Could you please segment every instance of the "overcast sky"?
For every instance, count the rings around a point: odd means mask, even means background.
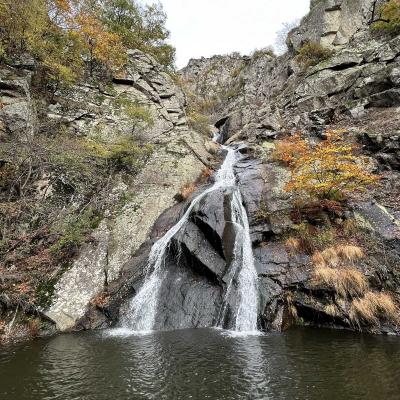
[[[190,58],[208,57],[217,54],[225,54],[237,51],[243,54],[248,54],[256,48],[262,48],[274,43],[276,33],[282,26],[283,22],[289,22],[306,14],[309,9],[310,0],[177,0],[160,0],[168,16],[167,26],[171,33],[171,43],[177,48],[177,66],[181,68],[186,65]],[[155,2],[148,0],[149,3]]]

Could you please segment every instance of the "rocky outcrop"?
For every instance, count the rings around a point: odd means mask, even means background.
[[[154,145],[154,152],[140,173],[128,184],[116,183],[110,195],[117,198],[123,195],[128,199],[121,210],[110,209],[106,213],[107,217],[94,234],[95,242],[89,244],[83,249],[71,268],[65,272],[57,284],[51,306],[46,312],[47,316],[55,322],[60,330],[70,329],[86,312],[89,302],[115,280],[119,278],[122,267],[147,239],[156,220],[163,211],[175,203],[174,197],[183,185],[196,179],[204,166],[208,164],[208,154],[199,135],[189,130],[184,113],[184,97],[168,75],[164,73],[152,58],[138,51],[129,52],[130,59],[126,74],[115,79],[112,87],[99,90],[93,87],[83,86],[75,87],[65,93],[59,93],[60,102],[50,106],[50,118],[66,121],[70,130],[77,135],[99,135],[106,141],[116,140],[119,135],[132,131],[132,121],[118,110],[122,99],[124,104],[139,103],[149,110],[153,122],[148,126],[140,129],[141,139]],[[63,103],[70,107],[74,101],[81,106],[66,112],[63,107]]]
[[[303,130],[318,141],[326,128],[343,128],[358,141],[364,152],[371,157],[371,166],[382,175],[382,188],[350,203],[348,209],[332,216],[327,213],[318,217],[340,230],[348,220],[356,224],[357,239],[365,245],[368,256],[355,266],[367,277],[371,289],[399,294],[400,276],[397,270],[400,261],[399,200],[400,58],[400,37],[377,37],[369,31],[369,24],[375,20],[380,2],[371,0],[316,0],[311,2],[311,12],[288,37],[289,53],[277,58],[268,51],[257,52],[250,57],[235,54],[191,61],[180,73],[189,93],[203,102],[220,133],[219,142],[238,147],[243,156],[234,169],[249,219],[259,290],[258,326],[270,330],[282,330],[293,322],[399,334],[397,326],[386,322],[378,326],[356,325],[351,318],[350,299],[338,299],[333,288],[315,282],[309,250],[294,251],[286,243],[288,233],[296,230],[291,199],[285,188],[291,172],[271,158],[274,140],[287,133]],[[127,180],[115,174],[106,202],[105,217],[79,252],[70,267],[57,280],[50,307],[41,310],[61,330],[103,328],[117,325],[127,313],[130,300],[142,286],[151,245],[172,227],[184,213],[191,199],[208,186],[202,184],[187,202],[176,203],[176,195],[185,183],[194,182],[204,168],[212,161],[199,134],[190,130],[185,117],[185,95],[151,57],[135,50],[129,52],[129,63],[124,73],[115,77],[108,87],[83,84],[57,91],[44,111],[46,124],[39,120],[31,92],[31,70],[25,66],[0,69],[1,134],[34,136],[38,130],[48,130],[60,125],[72,136],[99,140],[103,143],[117,143],[122,136],[131,135],[152,146],[153,151],[143,168]],[[198,202],[183,230],[173,238],[166,261],[155,326],[158,330],[216,326],[229,277],[226,271],[234,256],[234,232],[230,211],[231,192],[216,191]],[[295,54],[306,41],[318,42],[334,51],[331,57],[304,71],[296,63]]]
[[[311,2],[311,11],[302,21],[300,26],[292,31],[288,37],[287,42],[290,49],[297,50],[307,41],[317,42],[326,47],[333,48],[340,48],[347,44],[358,31],[362,30],[375,19],[377,10],[382,1],[372,0],[333,0],[325,1],[317,0]]]
[[[294,224],[290,214],[291,201],[284,187],[289,177],[288,171],[269,157],[274,140],[287,133],[301,130],[318,141],[326,129],[344,128],[349,134],[371,158],[371,164],[382,176],[382,188],[370,192],[361,201],[351,204],[347,213],[332,221],[339,229],[344,220],[356,221],[360,233],[357,238],[367,250],[367,257],[357,268],[365,274],[373,291],[389,290],[397,300],[398,227],[399,208],[398,163],[399,100],[398,95],[399,37],[379,36],[371,33],[370,24],[378,18],[380,1],[340,1],[320,0],[311,2],[311,11],[288,36],[289,53],[275,59],[269,55],[238,58],[234,56],[193,60],[181,72],[190,90],[207,99],[207,87],[214,93],[223,94],[223,88],[239,88],[232,97],[219,96],[211,114],[221,132],[220,141],[227,144],[245,141],[256,149],[256,158],[243,159],[237,166],[237,174],[249,215],[254,251],[260,284],[260,299],[262,306],[259,323],[267,329],[282,329],[293,319],[292,308],[297,312],[297,319],[307,324],[341,327],[388,333],[398,333],[398,328],[390,323],[383,323],[379,326],[357,326],[350,316],[350,301],[339,302],[332,307],[335,292],[327,286],[316,286],[309,254],[288,251],[285,241]],[[301,70],[295,59],[298,50],[307,41],[317,42],[333,51],[332,56],[305,71]],[[382,257],[383,251],[390,257]]]
[[[0,69],[0,94],[1,98],[0,107],[0,136],[7,135],[11,135],[18,136],[26,140],[32,136],[37,128],[37,123],[34,103],[31,92],[31,84],[32,72],[28,70],[19,70],[2,66]]]
[[[323,126],[335,123],[349,114],[353,119],[350,124],[377,109],[394,108],[399,107],[398,86],[398,76],[400,51],[398,37],[382,37],[370,32],[370,23],[376,18],[380,2],[370,0],[350,1],[334,1],[322,0],[313,3],[310,12],[296,29],[289,34],[289,52],[281,57],[272,57],[266,53],[261,56],[257,54],[251,57],[230,56],[193,60],[181,72],[190,91],[208,99],[207,93],[219,94],[212,115],[217,124],[225,123],[230,134],[223,132],[225,141],[231,138],[251,141],[272,138],[280,131],[296,130],[311,127],[316,133]],[[334,52],[332,56],[306,71],[301,71],[295,60],[296,53],[307,40],[319,41],[326,47],[333,47]],[[336,15],[334,28],[328,26],[332,21],[325,15]],[[222,96],[224,89],[229,88],[230,96]]]

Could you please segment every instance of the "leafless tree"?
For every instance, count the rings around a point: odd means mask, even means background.
[[[298,18],[290,22],[286,22],[282,24],[282,26],[280,30],[276,32],[276,38],[274,46],[276,54],[280,55],[284,54],[287,50],[286,40],[289,32],[293,29],[298,26],[300,22],[300,18]]]

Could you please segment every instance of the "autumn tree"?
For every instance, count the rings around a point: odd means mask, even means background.
[[[0,3],[0,36],[1,44],[4,54],[20,53],[29,50],[30,44],[39,40],[45,31],[48,19],[46,4],[46,0],[2,0]]]
[[[170,33],[165,29],[166,16],[161,6],[157,4],[143,6],[132,0],[0,0],[0,59],[11,60],[25,53],[31,54],[38,62],[38,76],[45,78],[55,90],[62,83],[73,83],[86,74],[93,77],[107,76],[122,69],[126,60],[126,48],[137,48],[153,55],[163,64],[172,67],[174,58],[174,49],[165,42]]]
[[[88,66],[90,76],[93,76],[94,70],[96,63],[102,64],[111,70],[119,70],[123,66],[126,59],[126,54],[120,38],[117,34],[105,30],[100,21],[93,16],[82,11],[77,17],[76,22],[78,29],[77,31],[82,43],[83,57]]]
[[[123,44],[128,48],[137,48],[152,55],[163,65],[169,67],[173,66],[175,54],[175,49],[165,41],[169,38],[169,31],[165,28],[166,20],[166,15],[160,3],[142,6],[134,0],[105,0],[102,9],[102,20],[109,30],[121,37]]]
[[[345,139],[344,131],[338,130],[331,130],[326,132],[326,139],[314,144],[307,140],[299,133],[277,144],[274,154],[275,159],[282,161],[289,166],[292,174],[290,182],[286,186],[287,190],[302,196],[321,199],[337,199],[357,191],[363,191],[369,186],[377,182],[378,176],[368,172],[368,159],[356,153],[356,147]]]

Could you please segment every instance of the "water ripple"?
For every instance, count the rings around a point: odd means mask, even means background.
[[[400,392],[400,374],[397,367],[400,351],[400,338],[354,335],[350,333],[303,329],[291,331],[284,334],[245,335],[214,329],[165,332],[154,332],[141,335],[125,330],[112,330],[96,333],[63,335],[20,345],[0,348],[0,399],[5,400],[72,400],[199,399],[220,399],[224,400],[249,399],[299,399],[303,400],[338,399],[397,399]]]

